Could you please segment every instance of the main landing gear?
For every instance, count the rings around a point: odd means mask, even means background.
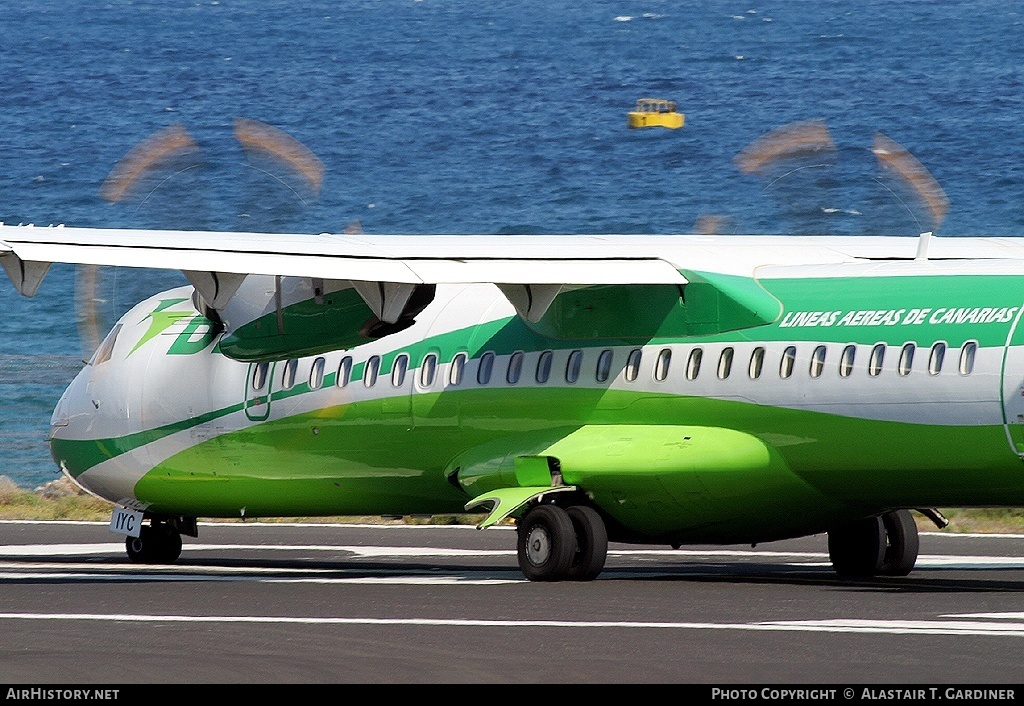
[[[558,581],[562,580],[585,581],[593,580],[602,570],[606,561],[608,540],[606,527],[600,515],[589,506],[573,505],[566,508],[550,504],[542,504],[533,508],[519,521],[517,549],[520,568],[528,579],[535,581]]]
[[[837,574],[842,577],[855,578],[865,578],[878,575],[887,576],[906,576],[914,568],[919,550],[919,537],[915,521],[908,510],[902,509],[842,526],[828,531],[828,543],[830,559]]]
[[[170,522],[153,519],[150,524],[141,526],[139,537],[126,537],[126,551],[129,558],[133,563],[150,564],[169,564],[174,562],[179,558],[182,547],[181,533],[175,525]]]

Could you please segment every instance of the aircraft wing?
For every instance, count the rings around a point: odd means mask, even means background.
[[[289,234],[18,226],[0,225],[0,256],[12,254],[22,261],[44,263],[53,262],[247,274],[314,277],[329,279],[415,283],[626,284],[684,284],[680,269],[749,276],[761,265],[823,264],[866,259],[905,259],[919,255],[923,238],[883,236],[617,235],[451,235]],[[1024,238],[931,238],[928,242],[929,258],[1024,258]]]
[[[590,236],[463,236],[401,235],[377,236],[324,233],[320,235],[67,228],[63,227],[0,226],[0,252],[12,253],[24,261],[69,263],[250,274],[314,277],[337,280],[385,281],[422,284],[486,282],[584,284],[647,283],[686,283],[676,268],[658,257],[654,250],[639,251],[614,237]]]
[[[811,265],[886,259],[941,258],[1024,258],[1023,238],[937,238],[818,236],[660,235],[453,235],[285,234],[18,226],[0,226],[0,261],[17,290],[30,297],[35,293],[51,262],[181,270],[213,309],[225,308],[247,274],[315,278],[329,282],[350,282],[381,321],[396,321],[417,286],[451,283],[493,283],[501,289],[524,319],[538,325],[558,298],[564,311],[560,322],[549,316],[547,333],[569,337],[590,335],[586,330],[564,331],[564,323],[579,318],[580,309],[594,310],[594,288],[604,288],[604,307],[619,307],[634,291],[633,305],[638,311],[648,307],[649,295],[658,293],[666,311],[680,298],[680,286],[695,284],[710,312],[731,309],[727,323],[712,324],[720,330],[770,323],[781,311],[778,302],[756,284],[755,270],[764,265]]]

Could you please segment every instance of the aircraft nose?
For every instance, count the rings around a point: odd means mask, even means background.
[[[49,438],[51,455],[64,472],[75,475],[75,461],[69,452],[75,441],[85,437],[91,425],[90,412],[95,412],[95,407],[89,396],[91,366],[86,366],[81,370],[61,396],[57,403],[51,416]]]
[[[59,399],[52,413],[50,422],[51,428],[51,437],[58,431],[70,426],[76,419],[87,413],[87,409],[81,409],[83,402],[87,402],[84,393],[89,386],[90,366],[86,365],[74,378]]]
[[[60,428],[69,426],[71,416],[70,405],[67,398],[67,388],[58,401],[52,413],[50,422],[51,430],[51,439]]]

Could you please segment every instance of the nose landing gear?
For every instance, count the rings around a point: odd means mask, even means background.
[[[139,537],[126,537],[126,551],[129,559],[134,563],[149,564],[169,564],[174,562],[179,558],[182,547],[181,532],[169,523],[153,520],[150,525],[144,525],[141,529]]]

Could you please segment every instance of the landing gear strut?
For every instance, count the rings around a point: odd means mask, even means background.
[[[139,537],[126,537],[126,551],[129,558],[133,563],[152,564],[169,564],[175,562],[180,555],[182,547],[181,532],[169,523],[153,520],[150,525],[143,525]]]
[[[602,571],[607,555],[607,530],[599,514],[591,508],[583,505],[575,505],[565,509],[555,505],[539,505],[528,511],[519,523],[517,544],[519,565],[526,577],[534,581],[557,581],[564,580],[587,581],[594,579]]]
[[[910,573],[916,562],[919,549],[919,539],[916,523],[908,510],[901,509],[880,516],[857,521],[828,531],[829,556],[836,573],[842,577],[863,578],[879,575],[892,576],[904,576]]]

